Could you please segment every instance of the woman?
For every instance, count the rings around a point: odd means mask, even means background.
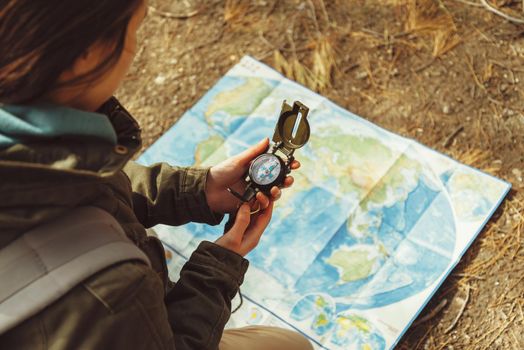
[[[140,129],[128,112],[111,96],[122,81],[133,60],[137,48],[136,33],[146,14],[147,0],[74,0],[0,0],[0,179],[0,249],[8,247],[27,231],[66,215],[71,209],[90,206],[105,210],[115,218],[127,236],[149,259],[152,267],[137,261],[122,262],[95,273],[43,310],[0,335],[0,348],[5,349],[298,349],[311,349],[309,342],[298,334],[278,328],[259,327],[222,331],[230,315],[231,300],[237,292],[249,263],[242,257],[254,248],[271,218],[273,203],[281,194],[277,187],[271,190],[272,199],[260,194],[255,198],[262,210],[251,217],[248,204],[240,206],[230,229],[214,243],[203,241],[182,270],[180,279],[175,285],[168,280],[163,249],[159,241],[146,235],[145,228],[160,224],[179,225],[191,221],[218,224],[225,214],[236,211],[239,204],[227,191],[227,187],[241,188],[243,175],[251,160],[267,148],[267,140],[210,169],[172,167],[165,164],[143,167],[129,160],[140,150]],[[288,177],[284,187],[291,186],[293,179]],[[0,288],[7,285],[10,281],[0,281]]]

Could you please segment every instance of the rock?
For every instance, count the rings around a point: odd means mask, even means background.
[[[362,80],[368,77],[368,75],[366,71],[360,71],[356,73],[356,79],[361,80]]]
[[[160,75],[155,78],[154,83],[158,85],[163,85],[165,83],[166,79],[167,78],[163,75]]]
[[[451,114],[452,110],[450,106],[451,105],[445,104],[442,108],[442,112],[447,115]]]
[[[502,111],[502,116],[505,117],[511,117],[515,115],[517,113],[513,110],[508,108],[504,108],[503,113]]]
[[[523,180],[522,175],[522,171],[516,168],[514,168],[513,170],[512,168],[512,173],[519,182],[522,182]]]

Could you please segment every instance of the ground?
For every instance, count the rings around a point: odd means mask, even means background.
[[[141,46],[135,63],[124,85],[116,94],[143,125],[144,147],[149,146],[173,124],[231,67],[244,55],[250,55],[278,69],[286,75],[321,93],[343,107],[385,128],[409,137],[471,165],[511,182],[514,190],[398,345],[400,349],[524,349],[524,241],[524,25],[510,22],[478,5],[477,0],[258,0],[194,1],[150,0],[149,14],[140,32]],[[512,16],[524,18],[524,3],[519,0],[491,0],[493,5]]]

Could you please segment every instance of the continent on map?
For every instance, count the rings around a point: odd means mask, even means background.
[[[195,152],[195,166],[199,166],[210,156],[223,144],[224,140],[220,135],[212,135],[207,139],[197,144]]]
[[[504,188],[505,183],[496,182],[490,177],[479,173],[469,169],[464,169],[454,172],[448,181],[447,186],[454,205],[455,214],[461,219],[467,221],[481,221],[492,209]]]
[[[248,116],[272,90],[273,87],[260,78],[247,78],[244,84],[231,90],[218,93],[209,105],[205,113],[206,119],[217,112],[221,111],[233,116]]]
[[[378,139],[366,136],[351,134],[335,125],[313,130],[308,147],[316,157],[306,157],[301,160],[304,169],[308,169],[308,173],[314,175],[313,182],[324,182],[330,179],[337,179],[341,194],[354,193],[361,197],[371,190],[383,175],[394,158],[392,151]]]
[[[330,257],[325,261],[330,265],[335,266],[339,271],[342,282],[350,282],[366,278],[375,272],[380,265],[377,262],[380,252],[372,245],[357,245],[350,247],[344,246],[334,251]]]
[[[331,340],[331,342],[344,348],[367,350],[380,350],[385,349],[385,341],[381,334],[371,322],[360,315],[346,313],[337,315],[334,322],[335,326]]]
[[[208,138],[197,142],[194,155],[195,165],[203,165],[208,157],[210,156],[221,147],[227,137],[233,133],[239,126],[253,111],[267,95],[271,93],[273,86],[268,82],[259,78],[231,79],[226,78],[219,83],[225,86],[233,85],[234,87],[221,92],[212,97],[210,102],[204,108],[204,114],[205,120],[210,129],[210,134]]]

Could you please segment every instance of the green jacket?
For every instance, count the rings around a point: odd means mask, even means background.
[[[153,269],[137,262],[125,262],[98,272],[40,313],[4,334],[0,335],[0,349],[217,349],[224,326],[230,316],[231,300],[237,292],[248,266],[246,259],[211,242],[202,242],[184,267],[176,284],[168,280],[163,247],[156,238],[147,236],[145,228],[158,224],[179,225],[192,221],[217,225],[223,217],[209,210],[204,192],[208,169],[172,167],[166,164],[157,164],[150,167],[142,166],[130,160],[141,147],[140,129],[137,123],[115,99],[111,99],[98,111],[108,117],[116,135],[116,143],[109,138],[82,132],[68,131],[51,135],[32,134],[13,137],[17,141],[0,149],[0,249],[31,228],[64,214],[67,210],[80,206],[96,206],[109,212],[117,219],[130,239],[147,254],[153,264]],[[0,286],[9,281],[0,281]]]

